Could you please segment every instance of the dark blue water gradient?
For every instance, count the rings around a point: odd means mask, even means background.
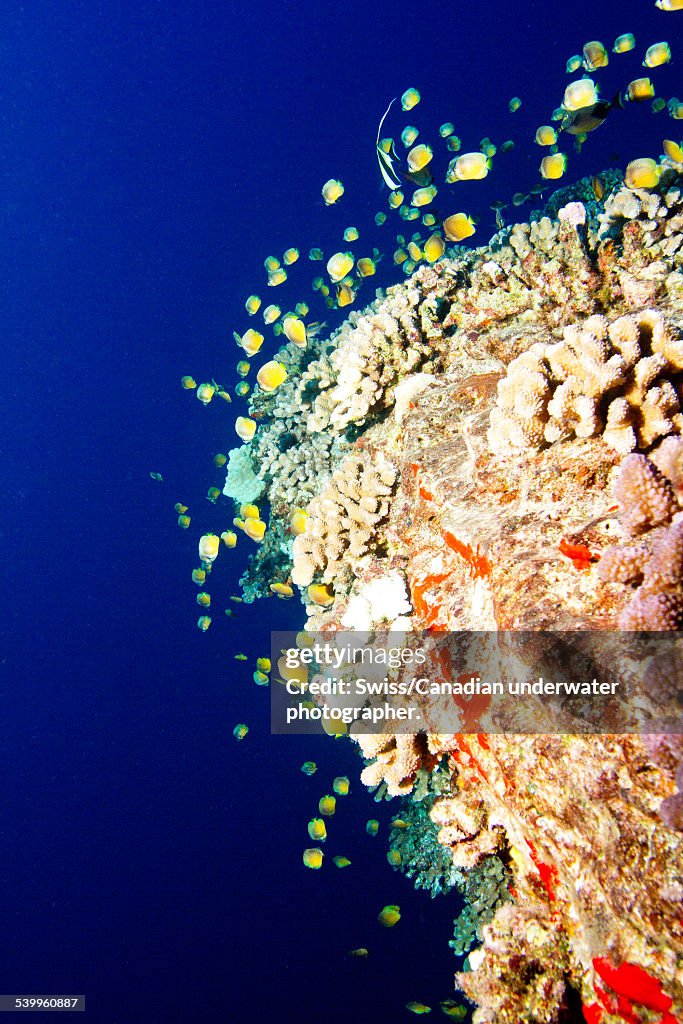
[[[3,394],[0,406],[0,534],[5,581],[0,656],[3,715],[0,800],[0,991],[85,991],[90,1020],[100,1022],[260,1021],[273,1015],[302,1024],[406,1020],[405,1001],[447,998],[456,964],[447,946],[457,902],[423,897],[386,865],[386,821],[397,805],[378,808],[357,780],[360,761],[346,743],[269,737],[268,694],[249,681],[255,657],[268,650],[268,629],[296,626],[302,610],[276,602],[222,617],[248,545],[221,555],[210,589],[221,601],[210,633],[196,631],[196,589],[189,580],[200,530],[228,526],[231,508],[206,503],[206,487],[222,483],[209,457],[232,446],[235,407],[201,406],[177,384],[183,372],[232,384],[237,353],[230,332],[247,327],[241,304],[252,290],[264,295],[262,259],[291,245],[323,245],[350,222],[363,230],[384,203],[373,154],[376,124],[389,99],[414,84],[425,97],[413,116],[393,120],[393,133],[410,120],[432,139],[440,122],[453,119],[465,147],[534,131],[562,97],[565,60],[587,39],[634,30],[640,49],[662,37],[676,45],[677,18],[644,5],[635,19],[620,4],[574,0],[570,17],[549,3],[463,5],[454,3],[189,4],[75,2],[19,4],[10,0],[0,10],[0,219]],[[677,138],[676,123],[641,108],[614,114],[572,167],[573,176],[658,151],[661,137]],[[352,792],[330,824],[329,852],[350,856],[352,868],[306,872],[299,861],[318,799],[340,771],[352,776]],[[541,153],[529,143],[485,182],[443,203],[482,214],[481,241],[493,230],[488,202],[534,184]],[[389,282],[396,225],[361,236],[387,251],[379,279]],[[323,180],[340,176],[348,189],[340,209],[325,210],[319,196]],[[391,932],[380,929],[375,914],[389,901],[401,904],[403,920]],[[184,534],[175,525],[174,502],[190,504],[194,526]],[[285,300],[309,299],[308,282],[318,267],[300,267],[300,291]],[[379,838],[367,838],[363,823],[376,814],[384,824]],[[367,962],[344,959],[345,951],[365,944],[372,953]],[[321,770],[311,779],[298,772],[303,759],[317,759]],[[241,745],[230,734],[238,720],[252,729]],[[506,107],[515,92],[525,99],[516,121]],[[676,68],[655,73],[671,95]],[[164,484],[151,482],[149,470],[163,472]],[[625,80],[639,72],[632,59]]]

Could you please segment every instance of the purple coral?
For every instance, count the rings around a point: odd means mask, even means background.
[[[604,581],[640,585],[618,619],[619,628],[625,630],[674,630],[683,627],[683,522],[671,482],[651,460],[640,454],[630,454],[623,460],[614,493],[619,503],[621,524],[628,536],[638,538],[623,545],[615,545],[603,554],[598,571]]]
[[[657,467],[646,456],[638,454],[630,454],[622,462],[619,477],[614,489],[614,495],[620,506],[620,520],[623,527],[630,536],[635,536],[669,521],[678,508],[671,483]]]

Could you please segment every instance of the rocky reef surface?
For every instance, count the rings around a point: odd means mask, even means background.
[[[277,394],[254,394],[251,413],[260,426],[250,445],[245,485],[261,480],[270,501],[270,527],[243,582],[247,599],[266,595],[272,581],[292,581],[301,591],[310,630],[399,628],[416,631],[680,630],[683,625],[683,421],[680,402],[683,367],[683,183],[680,167],[667,160],[657,189],[630,189],[618,182],[601,203],[588,198],[586,181],[552,199],[544,217],[500,231],[486,248],[455,254],[419,271],[304,353],[289,345],[280,350],[291,374]],[[462,733],[409,735],[351,730],[365,763],[361,779],[384,796],[427,802],[420,816],[448,858],[424,885],[436,890],[451,870],[487,878],[486,920],[470,929],[477,944],[455,983],[476,1003],[475,1024],[585,1020],[590,1023],[674,1022],[683,1007],[683,821],[680,735],[631,734],[618,727],[599,735],[487,732],[486,705],[462,704]],[[652,663],[648,685],[680,694],[681,684],[663,664]],[[292,538],[290,520],[295,508],[306,510],[305,528]]]

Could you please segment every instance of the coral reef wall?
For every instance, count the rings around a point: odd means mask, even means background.
[[[630,189],[618,182],[601,204],[589,199],[585,181],[549,202],[545,216],[500,232],[485,249],[453,253],[392,289],[305,355],[282,349],[300,369],[275,396],[255,395],[252,412],[261,425],[251,446],[255,473],[269,488],[273,542],[255,560],[246,583],[257,593],[274,575],[300,586],[311,629],[398,627],[416,630],[679,629],[683,623],[681,380],[683,361],[683,189],[679,167],[667,160],[655,190]],[[429,814],[449,863],[469,880],[470,905],[476,904],[477,874],[491,893],[480,901],[489,922],[463,919],[453,941],[460,950],[478,941],[456,983],[476,1002],[475,1024],[512,1024],[581,1019],[591,1022],[674,1021],[683,1004],[682,858],[680,736],[485,735],[484,706],[462,708],[463,734],[417,736],[352,733],[366,762],[361,778],[380,793],[410,800],[431,773],[447,771],[451,785],[429,802]],[[287,529],[292,507],[308,508],[306,530],[294,540]],[[329,585],[331,597],[322,608],[309,594],[315,584]],[[653,669],[652,686],[680,686],[661,669]],[[424,870],[409,850],[412,873],[424,878]],[[372,600],[379,590],[395,599]]]

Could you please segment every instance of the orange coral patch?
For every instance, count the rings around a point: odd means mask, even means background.
[[[531,842],[527,839],[532,859],[539,873],[542,883],[551,902],[555,902],[555,889],[558,879],[558,873],[557,868],[553,865],[542,862],[538,856],[534,847]]]
[[[671,1006],[673,1001],[663,990],[661,981],[637,964],[625,962],[615,968],[606,957],[593,958],[593,967],[604,983],[615,992],[618,996],[645,1006],[654,1011],[667,1011]],[[619,1003],[619,1010],[622,1014],[627,1005]]]
[[[587,1024],[600,1024],[603,1016],[603,1011],[597,1003],[588,1004],[583,1006],[583,1015]]]
[[[562,554],[573,562],[575,568],[579,570],[584,570],[590,567],[592,563],[597,562],[600,558],[600,554],[591,552],[589,548],[581,544],[574,544],[562,538],[559,544],[559,549]]]
[[[480,578],[490,575],[491,570],[491,566],[486,556],[479,553],[479,547],[478,545],[476,551],[472,549],[471,545],[459,540],[456,536],[449,531],[443,530],[442,536],[448,546],[465,560],[469,564],[473,571],[473,578]]]
[[[441,610],[441,605],[429,605],[423,596],[431,587],[447,578],[449,573],[439,573],[425,576],[419,583],[416,579],[410,583],[411,599],[414,608],[419,617],[423,620],[426,628],[436,624]]]
[[[488,783],[488,778],[486,774],[477,759],[472,753],[466,738],[465,735],[461,734],[456,741],[462,752],[466,755],[467,763],[472,763],[476,768],[484,780]],[[454,697],[454,700],[457,704],[461,698]],[[483,711],[478,711],[480,715]],[[486,699],[489,700],[488,696]]]

